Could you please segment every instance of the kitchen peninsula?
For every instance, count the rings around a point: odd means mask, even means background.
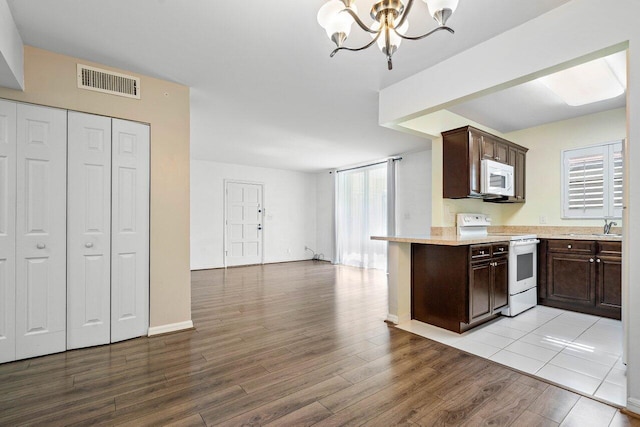
[[[504,286],[502,282],[507,269],[503,259],[508,248],[508,237],[493,235],[481,237],[463,237],[455,235],[455,232],[443,235],[390,236],[375,236],[371,239],[388,241],[388,312],[387,321],[396,324],[415,319],[458,332],[462,332],[496,317],[504,302]],[[551,230],[542,228],[528,231],[539,231],[538,237],[546,241],[565,241],[569,245],[573,241],[594,242],[593,246],[597,248],[605,242],[612,242],[620,246],[621,237],[615,236],[596,236],[591,229],[565,229]],[[412,288],[412,280],[423,280],[426,272],[434,284],[433,278],[449,276],[437,282],[436,294],[426,295]],[[473,285],[475,268],[488,268],[483,277],[488,277],[489,282],[479,287]],[[594,298],[605,293],[593,290]],[[485,291],[474,295],[474,289]],[[541,278],[540,283],[546,284],[546,278]],[[419,298],[422,302],[416,307]]]
[[[388,241],[388,258],[389,262],[388,281],[388,300],[389,308],[387,320],[396,324],[408,321],[413,318],[457,332],[461,332],[495,317],[494,308],[495,295],[489,290],[495,288],[488,283],[484,293],[473,305],[473,292],[467,292],[469,284],[469,259],[481,261],[490,269],[497,269],[500,278],[499,305],[506,306],[506,262],[500,262],[508,252],[508,243],[504,236],[463,237],[455,236],[376,236],[371,239]],[[412,280],[418,280],[422,282],[427,274],[437,285],[428,287],[412,287]],[[484,305],[489,310],[480,310],[479,305]],[[495,275],[496,271],[488,271],[489,275]]]

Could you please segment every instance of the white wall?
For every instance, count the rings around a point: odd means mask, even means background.
[[[335,230],[334,225],[335,203],[335,172],[325,171],[316,174],[316,192],[317,220],[316,243],[317,247],[312,247],[315,252],[322,255],[321,259],[328,261],[335,262]]]
[[[305,250],[305,246],[316,247],[316,174],[196,160],[191,160],[191,270],[224,267],[223,251],[224,247],[224,179],[264,183],[264,204],[265,210],[264,233],[264,262],[269,263],[310,259],[312,254]]]
[[[24,52],[22,40],[14,21],[9,7],[6,0],[0,0],[0,86],[20,90],[24,90]]]
[[[432,175],[432,150],[424,151],[402,155],[402,160],[397,162],[396,209],[396,233],[400,235],[414,235],[429,234],[431,225]]]

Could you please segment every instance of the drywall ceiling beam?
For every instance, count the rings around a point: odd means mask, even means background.
[[[568,61],[584,62],[586,56],[609,49],[616,50],[616,45],[628,41],[638,32],[637,14],[640,4],[637,0],[616,0],[616,9],[619,13],[611,14],[601,13],[612,5],[606,0],[573,0],[527,22],[386,88],[379,92],[379,123],[384,126],[391,126],[486,93],[513,86],[567,65]]]

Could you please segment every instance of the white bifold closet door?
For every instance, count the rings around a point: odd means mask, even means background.
[[[16,120],[17,108],[15,103],[0,100],[0,363],[15,360],[15,223],[16,185]]]
[[[69,213],[68,254],[68,303],[67,348],[71,349],[109,343],[146,335],[148,331],[149,271],[149,125],[81,113],[69,112],[69,160],[68,209]]]
[[[111,304],[111,343],[147,334],[149,321],[149,185],[150,135],[149,126],[139,123],[112,119],[112,207]]]
[[[109,343],[111,330],[111,191],[111,118],[69,111],[68,122],[68,231],[67,242],[68,246],[67,295],[67,349],[72,349]]]
[[[17,104],[17,129],[16,222],[16,290],[15,300],[16,342],[16,358],[20,359],[58,352],[66,350],[66,211],[67,111],[23,104]]]

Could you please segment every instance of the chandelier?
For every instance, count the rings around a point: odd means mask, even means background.
[[[438,23],[438,27],[422,35],[416,36],[406,36],[409,24],[407,19],[415,0],[407,0],[406,7],[401,0],[382,0],[375,3],[371,8],[370,15],[374,20],[371,26],[367,26],[358,16],[355,0],[330,0],[321,7],[317,16],[318,22],[325,30],[329,38],[338,46],[331,52],[330,57],[334,56],[339,50],[360,51],[368,48],[376,43],[387,59],[388,69],[392,70],[392,57],[400,45],[402,40],[419,40],[425,38],[438,31],[445,30],[454,34],[454,30],[446,26],[447,21],[456,9],[459,0],[422,0],[426,3],[432,17]],[[345,47],[344,43],[349,35],[353,23],[357,24],[360,28],[371,35],[372,41],[358,48]]]

